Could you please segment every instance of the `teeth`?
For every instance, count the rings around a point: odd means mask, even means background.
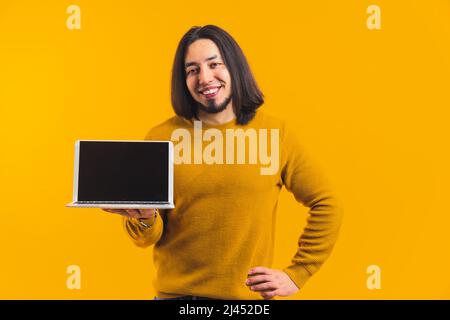
[[[216,93],[219,89],[220,88],[216,88],[208,90],[207,90],[202,93],[204,94],[209,94]]]

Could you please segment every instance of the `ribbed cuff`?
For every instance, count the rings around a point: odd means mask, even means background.
[[[283,269],[283,270],[291,279],[296,285],[300,290],[312,275],[303,265],[297,264],[293,264]]]

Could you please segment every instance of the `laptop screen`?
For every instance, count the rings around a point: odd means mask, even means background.
[[[136,202],[143,201],[169,201],[169,146],[167,142],[148,142],[110,141],[79,141],[78,191],[78,201],[132,201]]]

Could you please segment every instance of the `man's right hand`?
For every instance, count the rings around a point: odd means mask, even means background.
[[[142,219],[148,219],[153,220],[155,216],[155,211],[157,211],[157,209],[111,209],[107,208],[102,210],[110,213],[119,214],[129,218]]]

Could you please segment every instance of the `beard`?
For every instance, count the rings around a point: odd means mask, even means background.
[[[215,99],[210,100],[206,106],[201,103],[198,103],[198,108],[207,113],[213,114],[222,112],[222,111],[226,109],[232,98],[230,93],[230,95],[226,98],[225,98],[223,102],[219,104],[217,103],[216,103]]]

